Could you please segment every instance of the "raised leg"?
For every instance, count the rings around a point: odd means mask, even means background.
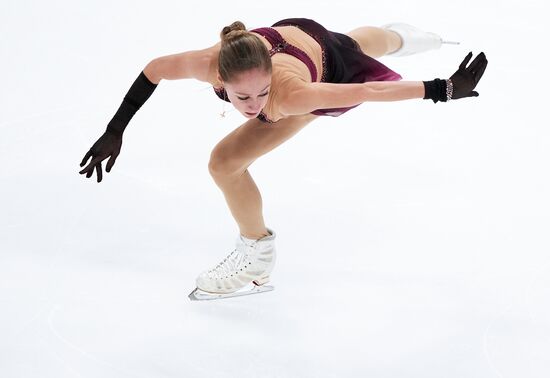
[[[241,235],[251,239],[257,239],[269,235],[264,222],[262,211],[262,197],[247,168],[260,156],[270,151],[292,137],[305,126],[318,116],[309,114],[302,116],[296,116],[283,119],[272,125],[263,123],[257,119],[249,120],[226,136],[216,145],[212,151],[208,168],[210,173],[218,187],[222,190],[229,208],[239,227]]]
[[[364,26],[355,29],[347,33],[346,34],[358,42],[362,50],[365,54],[375,58],[383,56],[397,50],[401,47],[401,39],[399,35],[393,31],[377,27],[369,26]]]

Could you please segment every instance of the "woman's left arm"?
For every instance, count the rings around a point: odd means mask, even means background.
[[[435,102],[466,97],[478,96],[477,92],[473,91],[485,70],[487,63],[484,53],[479,54],[467,68],[466,66],[472,55],[471,51],[460,65],[458,70],[447,80],[436,79],[431,81],[380,81],[360,83],[347,83],[343,84],[314,82],[308,83],[297,80],[293,82],[288,91],[283,97],[280,105],[282,113],[286,116],[304,114],[320,109],[339,108],[351,107],[367,101],[398,101],[417,98],[424,99],[430,99]]]
[[[367,101],[397,101],[424,97],[425,91],[424,86],[422,81],[380,81],[378,82],[352,83],[348,84],[323,83],[317,82],[296,84],[284,97],[280,104],[281,112],[286,115],[293,115],[306,114],[318,109],[339,108],[351,107]]]

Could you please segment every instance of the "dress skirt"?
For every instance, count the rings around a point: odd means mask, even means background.
[[[402,79],[401,75],[395,72],[377,60],[363,53],[358,44],[353,38],[341,33],[330,31],[315,21],[307,18],[288,18],[275,23],[271,27],[282,26],[296,26],[314,38],[321,46],[323,55],[322,59],[323,63],[323,70],[321,82],[334,83],[361,83],[371,81],[397,81]],[[352,107],[342,108],[320,109],[316,110],[310,113],[317,115],[334,116],[338,116],[359,105],[359,104]]]

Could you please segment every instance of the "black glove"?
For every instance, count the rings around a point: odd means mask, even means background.
[[[101,162],[107,158],[110,157],[110,158],[106,166],[106,171],[109,172],[114,164],[120,152],[122,141],[122,134],[117,134],[107,129],[103,135],[99,138],[87,153],[80,164],[81,167],[85,165],[89,158],[92,157],[92,160],[86,168],[79,172],[81,174],[87,173],[86,177],[90,178],[93,174],[95,168],[97,172],[97,179],[98,183],[102,181],[102,171]]]
[[[473,90],[477,85],[485,70],[488,62],[484,53],[479,53],[467,68],[466,66],[472,56],[472,52],[470,52],[460,65],[458,70],[450,77],[450,86],[447,80],[437,79],[423,82],[425,89],[425,94],[424,99],[431,99],[435,103],[439,101],[447,102],[449,93],[452,93],[451,99],[457,99],[467,97],[476,97],[480,94]]]
[[[129,90],[115,115],[109,123],[105,132],[95,143],[86,154],[80,164],[81,167],[85,165],[89,158],[93,157],[89,165],[78,173],[82,174],[86,173],[86,177],[89,178],[93,175],[94,168],[97,172],[97,178],[98,184],[102,179],[102,171],[101,162],[107,158],[110,157],[105,169],[109,173],[120,152],[122,141],[122,135],[126,127],[133,116],[151,95],[158,85],[151,82],[142,71]]]

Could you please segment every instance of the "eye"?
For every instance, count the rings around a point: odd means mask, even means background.
[[[246,97],[242,98],[237,96],[237,98],[241,100],[246,100],[250,98],[248,97]],[[264,92],[266,93],[260,95],[260,97],[263,97],[269,94],[269,90],[268,92]]]

